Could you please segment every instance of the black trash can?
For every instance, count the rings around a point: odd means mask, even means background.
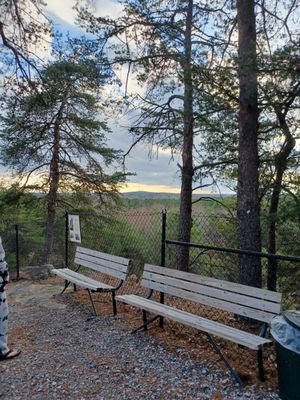
[[[282,400],[300,400],[300,311],[287,311],[281,316],[275,317],[271,322],[271,333],[275,340],[277,362],[278,374],[278,379],[280,394]]]

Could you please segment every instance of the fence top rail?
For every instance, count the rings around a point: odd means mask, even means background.
[[[245,250],[229,248],[206,245],[203,245],[192,243],[166,239],[165,242],[167,244],[171,244],[179,246],[188,247],[199,248],[199,249],[219,251],[221,252],[237,254],[253,256],[265,258],[273,258],[273,259],[289,261],[294,262],[299,262],[300,264],[300,257],[280,255],[270,253],[258,252],[249,250]]]

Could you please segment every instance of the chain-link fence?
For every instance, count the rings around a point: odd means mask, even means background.
[[[130,273],[140,277],[143,270],[144,263],[149,263],[160,264],[161,228],[161,214],[156,212],[130,212],[125,212],[115,213],[114,215],[102,216],[96,219],[94,215],[86,213],[80,215],[81,237],[82,241],[81,246],[124,257],[131,259],[132,263]],[[68,255],[69,261],[71,264],[75,254],[76,243],[70,243]]]
[[[37,266],[41,265],[41,259],[43,252],[45,237],[45,233],[46,221],[43,219],[36,219],[28,221],[24,220],[16,224],[9,222],[6,223],[2,220],[0,224],[0,234],[6,255],[6,260],[9,266],[10,275],[12,279],[19,278],[19,275],[26,266]],[[63,266],[64,260],[65,236],[65,228],[64,211],[58,214],[55,222],[54,231],[54,242],[51,263],[58,266]]]
[[[189,248],[189,262],[188,271],[191,272],[216,278],[236,282],[238,275],[238,259],[241,255],[234,249],[237,249],[236,231],[236,220],[235,216],[228,214],[211,215],[197,214],[193,214],[191,242],[196,245]],[[262,269],[262,287],[267,288],[268,267],[269,260],[273,260],[271,268],[277,267],[277,291],[283,292],[283,304],[285,308],[300,308],[300,237],[295,237],[290,231],[290,240],[287,236],[287,231],[282,237],[282,232],[278,237],[278,257],[269,258],[266,253],[260,253],[260,257]],[[168,215],[167,222],[167,242],[175,242],[178,238],[177,230],[179,215],[174,213]],[[166,259],[165,266],[172,268],[176,267],[177,254],[182,246],[172,243],[167,243],[166,250]],[[262,238],[266,237],[265,221],[262,221]],[[253,255],[245,253],[242,257],[253,259]],[[261,248],[265,249],[266,245],[263,239]],[[197,244],[202,246],[198,249]],[[282,231],[282,226],[278,229]],[[288,255],[286,258],[282,255]]]
[[[82,238],[82,246],[132,259],[129,282],[123,287],[122,292],[133,293],[140,292],[141,288],[137,283],[142,273],[144,264],[149,263],[161,265],[162,261],[162,213],[157,211],[150,212],[143,212],[128,210],[109,216],[102,216],[98,219],[87,213],[80,215]],[[193,247],[189,249],[190,256],[187,270],[191,272],[230,281],[236,281],[238,273],[238,254],[225,249],[236,249],[236,220],[234,216],[228,214],[224,215],[215,215],[193,214],[191,243],[204,245],[201,249]],[[277,259],[278,290],[284,293],[284,307],[299,307],[299,274],[300,258],[293,260]],[[168,211],[166,219],[166,238],[170,241],[178,239],[179,213]],[[177,256],[180,246],[167,243],[164,261],[166,266],[170,268],[177,268]],[[268,257],[261,257],[263,286],[267,288]],[[69,249],[69,259],[71,264],[75,253],[76,243],[71,243]],[[279,252],[283,253],[284,248],[282,245]],[[245,254],[244,257],[252,257],[254,256]],[[292,256],[298,256],[296,250]],[[297,249],[297,243],[293,249]]]
[[[139,280],[145,263],[162,265],[162,212],[156,210],[144,212],[129,209],[124,211],[100,215],[90,212],[80,213],[80,220],[82,241],[81,246],[132,259],[129,282],[122,288],[123,292],[133,293],[140,292]],[[236,237],[236,220],[234,216],[229,214],[208,215],[193,213],[191,242],[203,245],[202,249],[191,247],[189,251],[190,255],[187,271],[230,281],[237,281],[238,254],[226,251],[226,248],[233,249],[237,248]],[[12,276],[16,275],[17,270],[29,265],[39,265],[43,249],[45,230],[45,220],[35,220],[34,223],[9,224],[1,227],[1,234]],[[277,259],[277,290],[284,293],[284,306],[299,308],[299,299],[300,263],[295,260]],[[76,243],[66,241],[66,223],[65,212],[58,213],[54,230],[54,245],[51,262],[56,267],[63,267],[66,262],[66,247],[68,251],[67,257],[68,264],[72,267],[76,247]],[[289,233],[289,237],[285,227],[279,227],[280,233],[278,237],[279,254],[288,254],[292,256],[299,256],[300,248],[300,235],[296,235],[296,226]],[[170,211],[166,215],[166,238],[171,241],[178,240],[179,212]],[[177,268],[177,257],[179,246],[168,243],[165,252],[165,266],[172,268]],[[261,257],[263,281],[263,286],[266,287],[268,264],[268,258]],[[254,257],[249,255],[244,257]],[[265,237],[264,231],[262,237]]]
[[[161,213],[156,211],[151,212],[121,211],[113,215],[109,214],[96,218],[94,214],[88,213],[80,213],[81,239],[82,239],[81,246],[123,257],[128,258],[132,261],[130,267],[129,278],[118,293],[142,293],[146,292],[141,288],[139,281],[143,271],[143,267],[145,263],[161,264]],[[114,278],[95,272],[91,274],[91,276],[113,286],[116,283]],[[68,251],[68,264],[72,266],[77,244],[69,242]]]
[[[16,271],[18,262],[18,256],[19,258],[18,251],[19,247],[18,246],[18,225],[15,225],[10,223],[8,224],[2,224],[2,228],[0,233],[2,241],[3,247],[5,250],[6,256],[6,260],[10,267],[10,270],[14,272]]]
[[[163,213],[156,210],[144,212],[131,209],[123,211],[98,215],[91,212],[79,213],[82,241],[81,246],[132,259],[130,276],[117,294],[132,293],[146,295],[147,290],[142,288],[140,280],[145,263],[164,265],[170,268],[177,268],[177,254],[180,247],[171,241],[178,241],[179,223],[179,213],[171,210],[166,215],[165,228],[166,240],[162,241],[164,231],[163,226]],[[208,215],[193,213],[191,243],[202,244],[202,248],[189,247],[189,264],[186,269],[191,272],[230,281],[237,281],[238,254],[225,249],[237,249],[236,234],[236,218],[229,214]],[[28,265],[39,265],[43,249],[46,223],[42,220],[35,220],[34,222],[15,225],[0,226],[4,246],[12,275],[18,264],[22,275],[22,269]],[[284,308],[300,308],[300,258],[293,260],[279,258],[277,262],[277,289],[284,294]],[[64,267],[67,263],[70,268],[74,267],[74,257],[77,244],[69,241],[65,213],[61,212],[57,217],[54,235],[54,245],[51,262],[56,267]],[[232,314],[174,297],[170,295],[165,295],[165,303],[190,312],[239,328],[243,325],[243,321],[239,321]],[[279,226],[278,243],[278,253],[300,256],[300,235],[296,234],[298,227],[293,225],[290,231],[287,226]],[[198,341],[206,356],[209,352],[201,338],[191,329],[177,324],[171,321],[165,321],[168,327],[176,336],[176,344],[190,349],[190,342],[196,348]],[[236,367],[243,364],[255,363],[255,355],[236,346],[229,353],[230,362]],[[124,306],[123,311],[129,312],[133,329],[138,324],[139,310]],[[98,312],[103,312],[105,296],[107,309],[111,314],[111,296],[102,293]],[[83,291],[73,293],[75,300],[84,303],[90,308],[87,297]],[[95,272],[91,276],[109,284],[115,283],[106,275]],[[262,257],[263,284],[266,288],[267,272],[267,258]],[[253,324],[244,328],[256,334],[258,326]],[[218,338],[217,343],[228,350],[228,343]],[[266,358],[275,357],[271,348],[266,350]],[[270,364],[266,369],[268,374],[273,373]],[[262,221],[263,238],[267,235]],[[158,293],[154,298],[158,299]],[[263,251],[265,246],[263,241]],[[254,257],[249,255],[244,257]]]

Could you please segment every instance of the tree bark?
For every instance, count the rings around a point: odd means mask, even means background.
[[[192,79],[191,56],[192,45],[191,42],[191,36],[193,13],[193,0],[188,0],[187,11],[185,37],[185,54],[183,64],[182,62],[184,77],[184,124],[183,139],[181,179],[180,209],[179,230],[179,241],[190,242],[191,238],[192,218],[192,184],[194,171],[193,166],[193,88]],[[177,255],[177,267],[181,270],[188,271],[189,267],[189,247],[181,247]]]
[[[54,228],[55,222],[57,201],[59,182],[60,177],[59,168],[60,139],[60,128],[63,115],[64,103],[62,103],[57,115],[54,125],[54,137],[52,151],[52,156],[50,164],[50,185],[48,194],[47,199],[47,218],[45,234],[45,240],[42,259],[42,264],[48,264],[50,263],[53,246],[54,236]]]
[[[254,0],[237,0],[237,9],[239,57],[239,141],[237,206],[237,241],[239,249],[257,251],[261,251],[260,211],[258,191],[258,172],[259,162],[257,141],[258,135],[257,74],[256,51],[256,31],[255,8]],[[238,261],[238,280],[240,283],[257,287],[261,287],[262,280],[261,275],[261,262],[259,257],[239,256]]]
[[[294,148],[296,143],[295,139],[292,135],[286,122],[285,117],[280,111],[276,111],[277,118],[282,131],[285,137],[285,142],[280,152],[277,156],[275,162],[275,166],[276,170],[274,183],[271,196],[269,209],[268,236],[268,252],[274,254],[277,252],[276,235],[276,222],[280,196],[282,189],[283,176],[287,166],[288,159]],[[276,259],[268,259],[268,267],[267,286],[269,290],[277,291],[277,271],[278,267]]]

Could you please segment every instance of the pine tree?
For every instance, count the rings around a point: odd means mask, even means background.
[[[34,191],[43,191],[47,193],[47,218],[44,248],[42,262],[49,263],[53,241],[53,233],[56,211],[60,192],[96,193],[104,201],[117,196],[118,184],[126,179],[123,172],[115,170],[114,163],[118,160],[119,152],[106,146],[106,136],[108,128],[104,120],[100,119],[101,111],[101,92],[105,83],[109,76],[109,71],[100,69],[94,61],[78,60],[74,57],[72,61],[65,59],[55,62],[40,72],[42,83],[35,85],[36,89],[33,93],[23,89],[18,96],[14,95],[8,100],[6,110],[2,113],[1,130],[1,157],[3,164],[18,174],[22,181],[23,189]]]

